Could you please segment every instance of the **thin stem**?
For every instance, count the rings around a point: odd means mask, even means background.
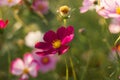
[[[27,26],[22,20],[19,16],[19,14],[18,16],[19,10],[14,10],[14,18],[23,25]]]
[[[77,80],[76,75],[74,68],[73,62],[71,56],[70,58],[69,56],[70,62],[72,69],[74,80]]]
[[[63,19],[64,25],[65,28],[67,25],[67,19]]]
[[[8,65],[9,63],[8,69],[8,73],[9,75],[8,76],[9,80],[10,80],[11,76],[10,72],[9,74],[10,68],[9,69],[11,61],[11,56],[8,50]]]
[[[36,14],[42,18],[44,23],[47,25],[48,25],[48,21],[47,20],[41,12],[36,11]]]
[[[68,73],[68,67],[66,58],[65,57],[66,69],[66,80],[70,79],[68,77],[69,74]]]
[[[0,7],[0,20],[3,16],[2,7],[1,9]]]
[[[81,77],[81,80],[84,80],[88,67],[91,59],[92,54],[91,52],[91,56],[89,58],[86,66]]]
[[[115,46],[120,39],[120,35],[116,40],[114,44]]]

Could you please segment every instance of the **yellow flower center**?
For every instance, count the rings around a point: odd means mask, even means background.
[[[59,9],[60,13],[63,15],[68,14],[70,10],[71,9],[67,6],[61,6]]]
[[[24,74],[28,74],[29,72],[28,68],[25,68],[23,71]]]
[[[43,64],[45,64],[49,63],[50,60],[49,57],[45,56],[46,57],[43,57],[41,61],[42,61]]]
[[[117,7],[116,9],[116,13],[119,14],[120,14],[120,7]]]
[[[61,41],[59,40],[55,40],[54,42],[53,40],[52,46],[53,44],[53,48],[55,48],[55,49],[60,47],[61,45]]]
[[[8,0],[9,4],[10,3],[14,0]]]

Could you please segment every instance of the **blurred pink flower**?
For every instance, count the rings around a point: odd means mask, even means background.
[[[41,14],[46,14],[48,11],[48,7],[49,9],[48,5],[48,1],[46,0],[34,0],[32,6],[32,8],[36,11],[43,13]]]
[[[84,0],[82,4],[84,6],[80,7],[80,12],[83,13],[87,12],[89,9],[95,9],[96,4],[97,6],[97,1],[95,0]]]
[[[51,70],[54,70],[59,59],[60,58],[56,55],[52,55],[40,56],[36,54],[37,53],[35,52],[39,50],[34,50],[36,51],[33,51],[33,56],[34,58],[38,63],[40,67],[39,71],[42,71],[40,72],[45,73]]]
[[[120,1],[118,0],[100,0],[100,4],[101,5],[97,6],[97,10],[98,14],[104,17],[105,18],[120,18]]]
[[[12,60],[10,71],[13,75],[20,76],[21,76],[20,79],[21,80],[25,80],[29,78],[28,74],[32,76],[32,77],[36,77],[37,76],[37,72],[39,68],[38,64],[37,63],[34,59],[32,55],[30,53],[26,53],[25,55],[24,53],[24,57],[23,60],[19,58],[18,58],[13,61]]]
[[[15,5],[21,2],[21,0],[0,0],[0,6],[10,6],[10,7]]]
[[[114,34],[116,34],[120,32],[120,19],[112,19],[112,20],[109,26],[109,31]]]
[[[0,29],[2,29],[6,28],[7,24],[8,24],[8,20],[5,21],[1,20],[0,21]]]
[[[45,33],[44,38],[43,36],[44,42],[40,42],[36,43],[35,48],[42,50],[43,51],[37,52],[35,52],[39,55],[42,55],[55,54],[58,52],[59,55],[63,54],[69,49],[68,42],[69,44],[72,40],[74,36],[74,28],[71,26],[66,27],[68,28],[62,27],[61,27],[58,29],[56,33],[55,32],[51,30]]]

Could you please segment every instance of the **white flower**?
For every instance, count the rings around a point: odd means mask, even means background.
[[[41,41],[43,41],[42,37],[43,39],[43,33],[39,32],[41,31],[37,31],[35,32],[29,32],[25,38],[25,45],[29,47],[34,48],[35,43]]]
[[[16,4],[20,3],[21,0],[0,0],[0,6],[11,6],[9,7],[16,5]]]

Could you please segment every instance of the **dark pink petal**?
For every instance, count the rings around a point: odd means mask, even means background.
[[[74,34],[74,28],[71,26],[66,27],[68,28],[62,27],[60,27],[57,31],[57,35],[60,40],[63,40],[66,36],[70,36]]]
[[[0,21],[0,28],[2,29],[6,28],[7,23],[8,25],[8,20],[5,21],[1,20]]]
[[[74,37],[74,34],[72,34],[70,35],[65,37],[62,41],[62,45],[69,44],[67,43],[71,42]]]
[[[39,42],[35,44],[35,48],[46,50],[47,50],[51,47],[53,46],[49,43],[43,42]]]
[[[66,31],[65,35],[68,36],[72,34],[74,34],[74,28],[72,26],[68,26],[66,29]]]
[[[45,40],[43,41],[50,42],[51,44],[52,41],[57,39],[57,36],[55,32],[51,30],[47,32],[46,32],[43,38]]]
[[[60,40],[62,40],[64,38],[66,29],[65,27],[60,27],[57,31],[57,35]]]
[[[69,47],[70,46],[64,46],[66,45],[62,46],[59,48],[58,54],[61,55],[68,51]]]
[[[57,50],[52,48],[50,50],[39,52],[37,52],[35,53],[41,56],[43,56],[51,54],[56,54],[57,52]]]

